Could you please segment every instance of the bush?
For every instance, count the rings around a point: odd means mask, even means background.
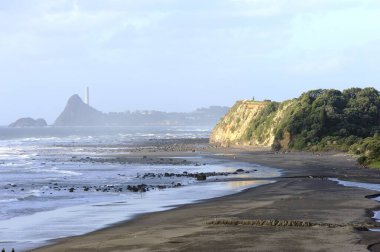
[[[298,137],[294,140],[293,141],[291,147],[297,150],[302,150],[306,147],[306,143],[304,139],[302,137]]]
[[[275,141],[272,145],[272,147],[271,145],[272,150],[277,151],[281,150],[281,144],[277,141]]]
[[[246,132],[245,133],[245,139],[243,140],[251,140],[254,135],[258,141],[261,141],[267,137],[268,131],[270,129],[273,117],[274,117],[279,107],[279,103],[275,102],[268,102],[268,103],[265,108],[261,110],[255,119],[251,122],[250,121],[250,126]]]
[[[288,147],[298,149],[305,149],[312,150],[316,149],[329,150],[334,149],[347,151],[353,145],[359,142],[364,138],[372,136],[380,131],[380,98],[379,91],[373,88],[351,88],[341,92],[337,90],[329,89],[320,89],[307,92],[301,95],[287,112],[282,120],[283,121],[276,130],[275,140],[281,140],[283,137],[283,132],[289,132],[292,137]],[[369,158],[377,158],[380,154],[380,147],[379,142],[369,141],[363,146],[357,146],[357,148],[366,150]],[[378,133],[375,138],[380,138]]]
[[[360,156],[357,160],[358,164],[363,165],[367,165],[368,159],[368,158],[364,156]]]

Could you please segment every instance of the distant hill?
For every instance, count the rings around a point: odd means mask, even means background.
[[[72,95],[69,99],[63,111],[55,121],[54,126],[81,126],[98,125],[104,125],[107,119],[106,115],[99,111],[84,103],[81,98],[77,95]]]
[[[271,147],[275,150],[285,150],[290,149],[316,151],[333,150],[341,150],[363,155],[363,159],[361,163],[365,164],[380,159],[380,96],[379,91],[373,88],[351,88],[342,91],[331,89],[324,89],[314,90],[304,93],[298,98],[282,102],[276,102],[238,101],[213,130],[210,140],[213,143],[225,146],[237,145]]]
[[[208,108],[202,108],[192,112],[187,113],[175,112],[170,113],[159,111],[135,111],[103,113],[84,103],[78,95],[72,95],[69,99],[65,108],[56,120],[54,124],[56,126],[127,126],[150,125],[174,125],[213,126],[228,111],[228,107],[213,106]]]
[[[35,119],[28,117],[24,118],[21,118],[10,124],[8,127],[16,128],[33,127],[43,127],[47,126],[47,124],[45,120],[40,118],[41,119]]]

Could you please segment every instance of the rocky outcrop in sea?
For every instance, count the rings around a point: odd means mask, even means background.
[[[16,128],[33,127],[43,127],[47,126],[47,122],[43,119],[35,119],[28,117],[26,118],[21,118],[10,124],[9,127]]]

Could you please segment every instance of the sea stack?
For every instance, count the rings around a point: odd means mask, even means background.
[[[79,95],[75,94],[75,95],[71,96],[68,101],[65,108],[56,120],[54,124],[56,126],[88,126],[101,125],[105,125],[107,121],[105,115],[101,112],[93,108],[87,104],[83,102]]]

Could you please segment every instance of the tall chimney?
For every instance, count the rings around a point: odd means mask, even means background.
[[[89,98],[90,100],[89,93],[89,87],[86,87],[85,99],[85,103],[88,105],[90,105]]]

